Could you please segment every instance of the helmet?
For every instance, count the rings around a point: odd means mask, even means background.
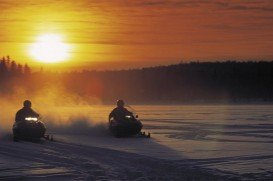
[[[23,107],[30,108],[31,106],[31,101],[27,100],[25,100],[23,104],[25,106]]]
[[[123,100],[118,100],[117,102],[117,106],[120,107],[124,107],[125,104]]]

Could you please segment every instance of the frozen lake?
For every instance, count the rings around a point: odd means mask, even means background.
[[[39,148],[43,150],[44,157],[48,160],[51,153],[58,153],[58,149],[73,149],[63,159],[60,152],[58,159],[62,160],[73,155],[75,163],[79,158],[84,159],[97,158],[96,154],[86,157],[82,157],[82,154],[93,152],[96,148],[119,151],[120,161],[129,164],[128,160],[132,159],[130,155],[124,156],[123,153],[142,155],[141,159],[148,157],[161,164],[161,159],[170,161],[175,165],[182,165],[182,169],[199,167],[204,169],[198,177],[206,180],[211,177],[202,174],[203,172],[208,173],[206,169],[214,171],[213,175],[222,175],[231,174],[233,178],[237,178],[251,180],[271,180],[273,176],[273,105],[183,105],[179,106],[132,106],[136,111],[144,125],[144,130],[152,133],[152,139],[140,138],[114,138],[109,135],[105,127],[109,113],[114,106],[59,107],[57,108],[37,108],[43,116],[43,120],[48,126],[48,131],[54,134],[58,143],[47,143],[43,146],[39,145]],[[9,159],[10,151],[5,149],[12,146],[15,150],[18,147],[4,137],[4,144],[0,145],[3,154],[0,158],[0,171],[2,166],[7,165]],[[62,166],[70,171],[65,171],[59,172],[59,167],[54,168],[57,173],[63,176],[61,172],[70,173],[71,167]],[[181,170],[177,169],[173,174],[173,179],[180,178]],[[74,171],[82,173],[84,169],[79,161],[79,167],[72,169]],[[89,150],[82,153],[77,149],[73,150],[76,144],[82,146],[83,150]],[[119,160],[112,159],[110,165],[115,168],[115,165]],[[37,146],[28,143],[29,150],[38,148]],[[139,163],[140,172],[145,175],[145,171],[140,169],[144,163]],[[110,155],[115,155],[115,152],[106,152]],[[51,165],[45,161],[42,161],[42,164]],[[119,172],[116,172],[116,177],[120,178]],[[40,169],[43,176],[45,175],[41,168],[34,169]],[[11,164],[9,170],[14,170]],[[21,143],[19,147],[25,147]],[[131,178],[127,174],[125,178]],[[26,165],[25,161],[20,163]],[[157,168],[162,169],[164,165]],[[5,174],[11,174],[14,172],[9,172]],[[27,155],[25,159],[30,159]],[[98,165],[106,164],[103,162]],[[75,174],[76,178],[80,175]],[[133,168],[134,164],[129,166]],[[156,174],[151,176],[152,179]]]
[[[241,174],[254,173],[273,174],[273,168],[273,106],[269,105],[216,105],[214,106],[168,106],[136,107],[139,112],[145,124],[145,128],[153,133],[156,139],[164,145],[178,152],[181,157],[192,159],[202,165],[228,171],[235,172]]]
[[[130,139],[124,139],[118,140],[118,144],[111,144],[107,141],[95,141],[94,145],[120,150],[124,150],[161,158],[177,160],[186,159],[190,162],[194,162],[198,165],[233,172],[240,174],[248,174],[253,173],[265,175],[272,175],[273,171],[273,105],[267,105],[182,105],[180,106],[132,106],[137,112],[144,125],[144,130],[152,133],[152,138],[155,144],[151,145],[145,141],[141,140],[143,147],[139,148],[138,144],[134,147],[134,140]],[[107,120],[108,112],[113,108],[110,106],[96,107],[86,110],[93,120]]]

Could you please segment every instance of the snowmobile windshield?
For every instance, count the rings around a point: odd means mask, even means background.
[[[34,117],[26,117],[25,120],[28,121],[38,121],[38,118]]]

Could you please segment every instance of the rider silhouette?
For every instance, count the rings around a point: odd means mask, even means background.
[[[39,114],[34,111],[31,107],[32,103],[31,105],[31,101],[27,100],[25,100],[23,104],[23,108],[19,110],[16,114],[15,118],[15,122],[18,122],[25,121],[25,118],[28,117],[37,117],[38,119],[39,115]]]
[[[109,115],[109,120],[110,122],[111,118],[113,118],[117,121],[120,121],[124,119],[126,115],[127,116],[133,116],[133,113],[127,110],[124,106],[125,104],[123,100],[118,100],[117,103],[117,107],[113,109],[111,113]]]

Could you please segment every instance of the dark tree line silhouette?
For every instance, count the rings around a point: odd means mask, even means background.
[[[1,57],[3,58],[0,60],[0,72],[1,78],[5,76],[16,76],[24,74],[28,74],[27,75],[31,74],[31,70],[28,64],[22,65],[23,64],[18,64],[13,60],[11,60],[9,56],[5,57]]]
[[[32,73],[30,69],[27,65],[22,66],[12,61],[8,57],[2,59],[0,66],[0,92],[12,92],[14,86],[21,86],[27,89],[31,93],[45,88],[54,87],[62,87],[65,91],[82,96],[88,101],[89,98],[96,97],[107,103],[111,103],[118,98],[122,98],[134,103],[144,103],[167,104],[172,103],[177,104],[181,103],[202,102],[215,102],[222,101],[229,102],[254,101],[273,102],[273,62],[267,62],[263,61],[257,62],[237,62],[233,61],[221,62],[207,62],[201,63],[197,62],[176,64],[177,65],[161,66],[148,68],[113,71],[87,71],[87,70],[59,73],[41,71]]]
[[[102,72],[90,71],[86,71],[75,73],[69,73],[63,76],[63,83],[72,90],[82,95],[87,95],[91,93],[100,97],[106,102],[121,97],[132,102],[141,103],[178,103],[198,101],[254,101],[273,101],[273,62],[231,62],[201,63],[195,62],[166,66],[162,66],[150,68],[116,71],[106,71]],[[82,82],[85,84],[83,89]]]
[[[13,85],[17,83],[18,85],[22,84],[20,82],[27,79],[27,77],[31,76],[31,71],[30,67],[26,64],[22,65],[23,64],[18,64],[8,56],[4,57],[3,56],[0,60],[0,93],[7,93],[11,91]]]

